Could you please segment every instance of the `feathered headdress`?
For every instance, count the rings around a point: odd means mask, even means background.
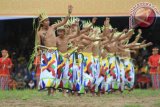
[[[93,28],[93,32],[94,30],[98,36],[99,33],[101,33],[101,28],[97,26],[94,26]]]
[[[62,27],[58,27],[57,30],[65,30],[64,26],[60,26]]]
[[[75,24],[77,20],[78,22],[80,19],[76,17],[71,17],[64,26],[70,26]],[[56,24],[57,23],[58,23],[63,20],[65,19],[63,18],[60,19],[62,20],[57,20]]]
[[[39,18],[39,22],[41,22],[48,18],[47,14],[44,12],[40,13],[40,14],[38,18]]]
[[[64,30],[65,29],[64,26],[60,26],[62,27],[58,27],[57,30]],[[62,17],[61,19],[56,21],[55,24],[56,24],[60,23],[63,19]]]
[[[89,21],[83,21],[82,20],[83,28],[89,27],[92,23]]]

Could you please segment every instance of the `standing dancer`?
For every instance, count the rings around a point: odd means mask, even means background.
[[[76,27],[77,26],[76,32],[73,33],[75,34],[71,34],[67,35],[66,36],[65,29],[64,27],[58,28],[57,33],[58,37],[57,38],[57,46],[59,53],[60,56],[62,60],[63,61],[61,65],[63,64],[63,66],[62,66],[58,69],[62,72],[59,75],[60,78],[62,79],[61,84],[62,85],[61,88],[63,88],[63,94],[66,95],[66,90],[71,89],[70,84],[69,77],[70,79],[69,72],[70,74],[69,69],[69,62],[70,64],[69,59],[70,55],[74,54],[72,53],[78,48],[74,47],[76,48],[70,51],[68,51],[68,44],[70,40],[70,39],[77,38],[75,37],[79,36],[79,26],[78,24],[80,23],[77,23]]]
[[[75,75],[77,74],[75,70],[77,70],[73,67],[74,68],[72,72],[69,72],[70,68],[69,64],[70,65],[72,62],[72,64],[74,63],[75,65],[75,61],[71,62],[71,63],[69,62],[69,58],[70,56],[74,58],[71,58],[71,60],[75,60],[73,53],[74,51],[78,49],[78,47],[73,47],[76,48],[70,51],[68,51],[68,43],[72,40],[70,39],[76,40],[74,39],[79,37],[77,36],[81,36],[80,33],[82,34],[82,33],[87,31],[87,30],[82,32],[82,30],[81,32],[79,26],[79,22],[80,21],[76,22],[74,27],[77,28],[69,34],[67,36],[65,33],[65,29],[64,27],[58,28],[57,33],[58,34],[57,41],[57,49],[58,47],[60,57],[64,60],[63,61],[64,66],[62,68],[61,66],[62,74],[60,74],[62,77],[62,82],[61,80],[64,95],[66,95],[66,89],[70,89],[71,91],[73,88],[75,92],[76,89],[74,88],[75,86],[76,85],[72,83],[76,80],[73,81],[74,78],[75,80]]]
[[[55,32],[57,28],[63,26],[68,20],[72,11],[72,6],[68,6],[68,13],[67,17],[66,17],[60,22],[56,24],[54,24],[50,26],[50,22],[48,16],[44,13],[40,14],[39,18],[39,22],[40,26],[37,33],[37,39],[38,45],[45,45],[40,47],[45,49],[42,50],[41,59],[41,66],[40,83],[40,89],[48,88],[48,95],[52,94],[51,93],[51,88],[56,88],[59,84],[59,83],[56,78],[57,78],[57,69],[58,57],[59,57],[56,45],[56,37]]]
[[[100,96],[100,94],[102,82],[104,79],[104,75],[101,74],[100,69],[101,65],[100,64],[100,58],[101,44],[100,46],[101,42],[102,41],[97,41],[93,43],[92,52],[93,57],[92,62],[93,64],[92,69],[92,73],[94,80],[95,81],[91,84],[95,86],[90,88],[92,88],[92,93],[93,91],[97,93],[98,96]],[[100,37],[99,37],[101,33],[101,31],[99,27],[94,27],[93,29],[94,35],[92,36],[96,39],[100,39]]]

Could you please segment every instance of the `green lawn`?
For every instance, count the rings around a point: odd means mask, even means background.
[[[45,91],[40,92],[36,90],[22,90],[4,91],[0,91],[0,107],[76,107],[74,106],[79,107],[160,107],[160,90],[142,90],[136,89],[131,92],[126,91],[122,94],[118,93],[111,94],[107,94],[103,95],[100,97],[94,96],[96,97],[91,96],[91,94],[83,95],[81,97],[75,96],[70,96],[64,97],[63,98],[62,93],[56,92],[57,93],[53,96],[47,96],[47,92]]]

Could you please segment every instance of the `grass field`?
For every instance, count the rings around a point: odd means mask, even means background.
[[[0,91],[0,107],[160,107],[160,90],[155,90],[157,91],[151,90],[142,90],[136,89],[129,93],[126,91],[122,94],[117,93],[113,94],[107,94],[100,96],[102,97],[95,96],[97,97],[92,97],[91,94],[83,95],[80,97],[76,96],[64,97],[63,98],[62,93],[56,92],[57,93],[53,96],[47,96],[47,91],[39,92],[36,90],[22,90],[16,91],[18,90],[8,91]]]

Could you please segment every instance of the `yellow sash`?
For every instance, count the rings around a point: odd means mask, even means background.
[[[50,50],[57,50],[57,47],[49,47],[41,45],[37,45],[36,47],[42,48]]]
[[[78,49],[78,47],[74,47],[76,48],[71,49],[66,52],[62,53],[63,52],[59,52],[60,55],[64,57],[64,56],[68,54],[69,55],[70,55]]]

